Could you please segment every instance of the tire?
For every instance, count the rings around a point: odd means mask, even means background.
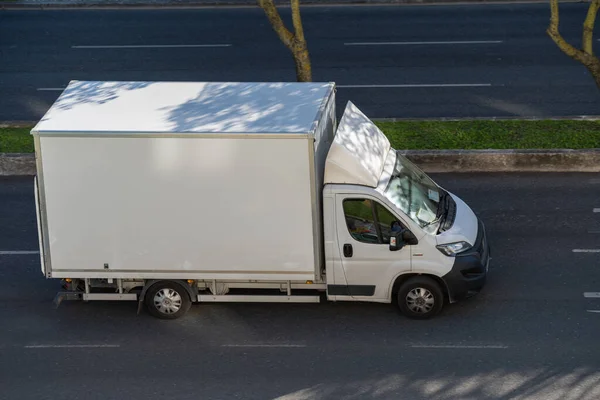
[[[407,317],[413,319],[428,319],[438,314],[444,306],[444,296],[441,287],[436,281],[431,278],[422,276],[418,276],[409,279],[400,286],[397,296],[398,305],[402,314]]]
[[[191,300],[185,288],[175,282],[158,282],[148,289],[145,295],[145,303],[149,313],[155,317],[162,319],[176,319],[182,316],[188,311],[191,306]]]

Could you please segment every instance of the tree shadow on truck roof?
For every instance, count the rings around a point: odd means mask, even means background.
[[[205,133],[304,134],[314,131],[319,112],[333,87],[328,83],[263,82],[130,82],[72,81],[42,119],[39,129],[52,131],[141,132],[182,134],[187,133]]]
[[[56,101],[53,106],[61,110],[67,110],[72,108],[76,105],[89,103],[104,104],[116,99],[121,95],[123,91],[130,91],[145,88],[153,84],[152,82],[116,82],[94,81],[72,81],[69,85]]]
[[[306,133],[312,130],[320,106],[326,93],[326,87],[321,84],[310,84],[303,88],[299,84],[279,83],[211,83],[202,87],[194,98],[176,106],[163,108],[168,112],[168,120],[172,125],[172,130],[178,132],[278,133]]]

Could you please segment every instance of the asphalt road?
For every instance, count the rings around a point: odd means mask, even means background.
[[[599,93],[586,69],[560,52],[545,33],[549,18],[548,4],[494,4],[496,5],[307,7],[302,11],[316,81],[334,81],[341,86],[338,93],[340,111],[347,100],[352,100],[371,117],[428,117],[567,116],[600,114]],[[226,8],[222,9],[155,10],[84,10],[6,11],[0,13],[0,120],[38,120],[70,80],[152,80],[283,81],[295,80],[294,65],[289,53],[276,36],[259,8]],[[587,4],[561,4],[561,31],[568,40],[579,46]],[[173,47],[173,46],[219,45],[215,47]],[[281,11],[288,20],[288,9]]]
[[[574,249],[600,249],[600,222],[599,204],[600,180],[593,174],[499,174],[433,175],[443,185],[466,200],[486,222],[494,252],[486,290],[473,299],[447,307],[436,319],[421,322],[404,319],[391,305],[328,303],[309,305],[262,304],[195,304],[185,318],[174,321],[160,321],[144,313],[136,317],[136,305],[128,302],[64,303],[56,311],[51,303],[59,282],[41,277],[38,255],[0,254],[0,399],[178,399],[401,399],[420,400],[480,399],[597,400],[600,396],[600,312],[600,298],[584,298],[584,292],[600,292],[600,253],[573,253]],[[0,178],[0,252],[38,250],[31,178]]]

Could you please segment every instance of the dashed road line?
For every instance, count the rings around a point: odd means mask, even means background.
[[[38,345],[27,345],[23,348],[30,349],[37,349],[60,348],[119,348],[121,345],[111,344],[98,344],[76,345],[69,345],[67,344],[63,345],[43,344]]]
[[[346,85],[335,85],[339,88],[441,88],[464,87],[489,87],[494,86],[490,83],[459,83],[455,84],[386,84],[354,85],[350,84]]]
[[[303,348],[307,347],[306,345],[292,344],[223,344],[225,345],[221,345],[221,347],[230,347],[255,348]]]
[[[573,249],[572,252],[575,253],[600,253],[600,249]]]
[[[417,344],[409,346],[412,348],[421,348],[442,349],[506,349],[509,347],[505,345],[415,345]]]
[[[446,345],[438,344],[413,344],[408,347],[415,348],[447,349],[506,349],[509,347],[506,345],[460,345],[458,344],[454,345],[450,344]],[[219,347],[238,348],[304,348],[308,347],[307,345],[295,344],[224,344]]]
[[[500,44],[504,42],[501,40],[493,40],[491,41],[431,41],[393,42],[347,42],[343,44],[346,46],[361,46],[400,45],[450,45],[473,44]]]
[[[231,47],[232,44],[183,44],[179,45],[74,45],[70,48],[77,49],[121,49],[154,48],[210,48]]]
[[[600,292],[584,292],[583,295],[586,298],[600,298]]]
[[[35,255],[41,253],[38,251],[0,251],[0,255]]]

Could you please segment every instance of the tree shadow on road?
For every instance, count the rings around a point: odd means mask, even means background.
[[[600,373],[597,369],[586,367],[578,368],[570,372],[554,368],[498,368],[474,374],[462,374],[451,371],[439,372],[429,376],[413,372],[407,364],[405,373],[392,374],[379,378],[367,378],[350,383],[332,382],[320,384],[276,397],[277,400],[283,400],[370,399],[415,399],[442,400],[475,399],[508,400],[542,399],[547,400],[597,400],[600,396]]]

